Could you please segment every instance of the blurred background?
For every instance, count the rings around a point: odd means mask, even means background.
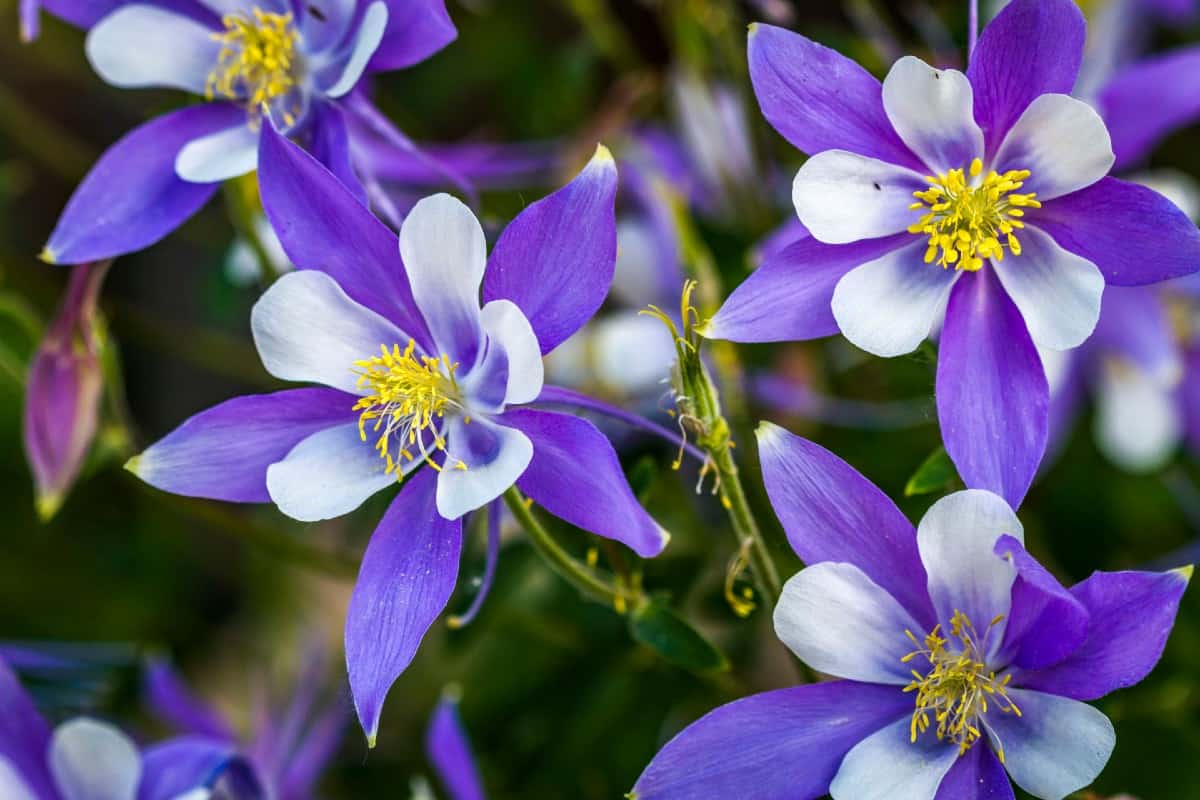
[[[42,36],[29,46],[18,41],[16,0],[0,4],[0,231],[0,642],[73,643],[64,652],[76,669],[28,675],[49,717],[88,712],[118,720],[147,741],[168,732],[146,714],[139,696],[139,666],[147,655],[170,657],[195,691],[249,731],[262,696],[284,696],[315,645],[328,652],[328,685],[350,715],[340,644],[342,620],[362,548],[391,496],[385,491],[348,518],[303,526],[266,507],[237,507],[164,495],[122,470],[124,460],[189,416],[234,395],[273,388],[250,343],[248,313],[261,287],[233,240],[239,188],[226,192],[166,241],[114,264],[100,300],[106,381],[98,436],[76,485],[50,520],[40,519],[21,441],[23,391],[29,362],[62,294],[68,272],[35,259],[71,191],[100,153],[132,126],[187,99],[167,91],[121,91],[102,84],[83,58],[83,33],[44,14]],[[542,170],[482,195],[479,209],[492,234],[520,208],[571,176],[600,140],[612,147],[622,171],[620,285],[602,319],[552,364],[556,375],[671,424],[661,333],[628,314],[649,301],[674,308],[684,274],[698,275],[708,311],[745,277],[791,214],[787,190],[801,157],[760,118],[745,70],[745,26],[756,19],[790,27],[848,54],[879,75],[904,51],[943,65],[962,64],[966,2],[635,0],[449,0],[459,40],[415,68],[381,76],[374,86],[379,103],[399,127],[421,143],[536,143],[554,155]],[[349,719],[343,743],[320,786],[328,798],[408,797],[415,777],[432,775],[421,745],[428,715],[447,685],[455,688],[490,798],[618,798],[668,737],[719,703],[798,681],[795,664],[773,635],[768,607],[736,614],[725,583],[736,542],[716,501],[696,488],[695,464],[672,471],[673,449],[614,430],[632,483],[674,538],[662,558],[639,564],[645,583],[721,653],[645,646],[624,616],[579,596],[515,533],[504,538],[495,585],[477,620],[459,631],[436,623],[412,666],[392,689],[374,751]],[[932,399],[935,359],[932,349],[884,362],[834,340],[798,345],[713,348],[747,487],[785,575],[798,568],[761,491],[751,431],[767,417],[830,448],[882,487],[914,519],[955,480],[941,455]],[[1092,408],[1085,404],[1020,511],[1032,552],[1069,585],[1093,571],[1191,564],[1200,552],[1200,469],[1185,444],[1145,470],[1127,471],[1099,450]],[[1094,790],[1102,797],[1126,793],[1148,800],[1200,798],[1200,782],[1191,779],[1200,751],[1200,594],[1189,592],[1162,663],[1147,681],[1101,702],[1119,732],[1116,753]],[[1157,149],[1151,164],[1200,176],[1200,131],[1174,133]],[[1146,19],[1144,52],[1196,42],[1200,28],[1186,16]],[[474,526],[450,613],[469,607],[485,565],[483,531]],[[676,170],[656,156],[661,135],[689,161]],[[558,531],[581,557],[593,544],[582,533]],[[1100,16],[1104,2],[1091,0],[1084,11]]]

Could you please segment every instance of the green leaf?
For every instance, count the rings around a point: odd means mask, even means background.
[[[727,659],[716,647],[686,621],[669,608],[662,598],[652,598],[633,612],[630,618],[630,627],[633,638],[653,650],[671,663],[694,672],[715,672],[728,670],[729,666]]]
[[[907,482],[904,492],[907,497],[931,494],[947,489],[958,480],[957,472],[944,447],[939,447],[929,455]]]

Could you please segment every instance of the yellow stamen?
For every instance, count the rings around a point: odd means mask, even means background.
[[[1028,170],[1011,170],[1003,174],[990,170],[983,177],[983,162],[976,157],[966,171],[954,168],[940,177],[926,176],[930,188],[913,193],[917,201],[909,209],[922,213],[918,221],[908,228],[908,232],[929,237],[924,262],[970,271],[980,270],[986,259],[1003,260],[1005,247],[1014,255],[1021,255],[1021,245],[1012,231],[1023,227],[1024,208],[1041,208],[1035,193],[1014,193],[1031,174]]]
[[[210,100],[217,96],[233,99],[243,98],[254,113],[260,113],[265,106],[290,92],[297,85],[299,66],[296,51],[298,40],[291,13],[283,14],[268,12],[255,8],[250,18],[241,13],[228,14],[221,19],[226,30],[211,36],[222,45],[217,64],[208,76],[205,93]],[[282,109],[284,123],[294,125],[296,109]]]

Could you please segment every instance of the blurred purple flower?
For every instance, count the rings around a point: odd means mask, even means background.
[[[983,31],[966,74],[932,68],[909,56],[896,63],[882,85],[857,64],[799,35],[761,24],[752,30],[749,43],[750,73],[765,116],[788,140],[811,156],[797,175],[792,194],[801,221],[813,235],[780,251],[738,287],[707,326],[706,336],[737,341],[804,340],[840,332],[855,345],[879,356],[896,356],[913,351],[941,323],[936,402],[946,448],[968,486],[993,490],[1015,506],[1024,497],[1043,455],[1047,437],[1049,391],[1035,344],[1054,350],[1076,348],[1094,331],[1104,285],[1146,285],[1200,270],[1200,231],[1165,198],[1144,187],[1105,177],[1114,160],[1104,122],[1088,105],[1065,94],[1075,84],[1085,35],[1082,15],[1070,0],[1016,0]]]
[[[1084,703],[1141,681],[1159,660],[1192,571],[1097,573],[1068,591],[1024,549],[1022,526],[1002,497],[971,489],[946,496],[931,507],[916,529],[884,494],[846,463],[812,443],[765,422],[758,431],[765,487],[792,546],[807,566],[787,583],[774,614],[776,634],[803,662],[838,680],[753,695],[712,711],[666,744],[639,778],[631,796],[643,800],[744,796],[762,800],[811,800],[828,793],[836,800],[904,797],[912,800],[1013,799],[1009,778],[1037,799],[1058,800],[1092,782],[1105,765],[1116,741],[1112,725],[1101,712]]]
[[[459,715],[457,698],[447,693],[440,700],[431,717],[427,730],[425,744],[426,754],[450,800],[485,800],[486,795],[470,745]]]
[[[96,432],[103,381],[96,313],[100,289],[110,262],[78,265],[73,268],[61,307],[34,356],[26,384],[23,426],[23,439],[26,456],[34,478],[37,511],[41,519],[48,519],[57,511],[78,475]]]

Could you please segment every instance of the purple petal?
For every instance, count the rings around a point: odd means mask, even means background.
[[[38,798],[50,800],[59,796],[52,777],[47,767],[47,755],[50,739],[50,729],[15,675],[4,662],[0,661],[0,718],[0,761],[8,761]]]
[[[1093,344],[1105,352],[1123,357],[1166,386],[1174,385],[1182,371],[1181,355],[1164,295],[1158,287],[1109,287],[1104,291],[1100,318],[1091,340]]]
[[[457,31],[445,7],[445,0],[387,0],[388,18],[384,37],[369,64],[368,69],[374,71],[401,69],[423,61],[446,46],[457,37]]]
[[[422,144],[419,151],[404,150],[373,136],[355,138],[355,147],[363,152],[372,173],[377,179],[401,184],[407,187],[443,187],[448,183],[444,172],[447,168],[468,179],[479,188],[506,189],[545,184],[549,181],[557,160],[556,146],[550,142],[524,142],[506,143],[482,141],[470,141],[445,144]]]
[[[959,281],[951,295],[942,335],[938,362],[936,400],[946,448],[968,488],[986,489],[1004,497],[1011,507],[1018,508],[1037,471],[1047,442],[1049,393],[1043,365],[1017,308],[1004,292],[991,269],[986,268]]]
[[[300,269],[318,269],[330,275],[352,299],[386,317],[429,350],[430,339],[423,317],[416,308],[398,248],[396,235],[359,203],[337,177],[307,153],[265,125],[261,141],[258,173],[264,210],[291,261]]]
[[[967,73],[974,91],[975,117],[984,132],[987,152],[993,154],[1009,129],[1035,98],[1048,93],[1069,94],[1075,83],[1081,62],[1085,36],[1085,20],[1078,7],[1070,0],[1014,0],[984,30],[972,55]]]
[[[703,330],[705,337],[738,342],[765,342],[806,340],[835,334],[839,330],[831,308],[834,289],[843,276],[856,267],[874,260],[911,240],[911,235],[905,234],[842,245],[827,245],[807,236],[772,255],[733,292]]]
[[[828,561],[852,563],[902,604],[921,624],[932,628],[934,613],[926,587],[926,574],[917,549],[915,528],[886,495],[851,466],[825,449],[766,421],[759,425],[757,435],[764,482],[768,496],[794,550],[807,565]]]
[[[118,7],[127,4],[128,0],[42,0],[37,5],[54,16],[82,29],[88,29],[105,16]],[[192,0],[139,0],[145,3],[180,13],[202,22],[208,22],[214,27],[219,27],[219,20],[210,9]]]
[[[1166,198],[1146,187],[1109,177],[1087,188],[1046,203],[1036,213],[1036,225],[1048,233],[1064,248],[1096,264],[1110,285],[1143,285],[1191,274],[1200,269],[1200,231],[1188,217]]]
[[[186,182],[176,174],[175,159],[181,148],[191,141],[245,123],[245,112],[235,104],[211,103],[192,106],[158,117],[133,130],[104,152],[69,200],[41,256],[51,263],[72,264],[111,258],[145,248],[166,236],[202,207],[217,189],[217,185]]]
[[[270,502],[266,481],[267,466],[282,460],[300,442],[316,432],[338,424],[352,422],[355,398],[339,391],[325,388],[302,388],[261,395],[253,395],[234,398],[194,416],[129,462],[126,467],[146,482],[162,490],[177,494],[236,502]]]
[[[230,743],[236,736],[218,712],[192,693],[181,677],[165,659],[155,659],[147,665],[143,679],[143,689],[147,704],[157,717],[168,723],[178,731]]]
[[[845,754],[861,740],[912,711],[912,699],[894,687],[839,681],[801,686],[753,695],[719,707],[681,731],[660,750],[639,778],[630,797],[639,800],[708,800],[715,797],[753,797],[757,800],[813,800],[826,794]]]
[[[382,707],[390,687],[411,662],[424,635],[447,604],[456,582],[462,539],[462,521],[446,521],[437,511],[435,499],[437,472],[425,468],[410,476],[376,529],[367,548],[349,606],[345,629],[345,646],[350,685],[358,716],[370,746],[374,746]]]
[[[451,697],[443,697],[435,709],[426,732],[425,747],[427,757],[432,764],[450,800],[484,800],[485,795],[482,783],[469,742],[459,716],[457,701]]]
[[[144,752],[142,775],[138,789],[137,800],[176,800],[191,790],[208,785],[235,756],[234,747],[226,741],[210,739],[200,736],[186,736],[169,740],[151,747]]]
[[[1100,91],[1098,105],[1106,123],[1117,159],[1114,170],[1120,170],[1143,160],[1160,141],[1175,130],[1195,122],[1200,115],[1200,47],[1189,47],[1151,58],[1123,68]]]
[[[312,119],[310,131],[309,149],[314,158],[332,172],[363,206],[367,206],[366,192],[352,165],[348,132],[345,118],[341,110],[333,103],[320,102],[313,105],[311,111]]]
[[[978,742],[967,753],[960,757],[942,780],[934,800],[1014,800],[1014,792],[1004,768],[990,747],[984,742]]]
[[[512,300],[525,314],[532,325],[543,353],[548,353],[586,323],[602,305],[612,282],[616,252],[616,233],[614,203],[617,184],[617,169],[608,150],[601,145],[585,169],[566,186],[527,207],[508,225],[492,250],[484,280],[484,302],[500,298]]]
[[[1000,651],[1000,659],[1027,669],[1039,669],[1062,661],[1078,648],[1086,639],[1090,616],[1086,608],[1028,553],[1020,541],[1009,534],[996,541],[995,554],[1010,560],[1017,570],[1017,577],[1012,589],[1012,606]]]
[[[811,155],[830,149],[841,149],[924,172],[924,167],[897,136],[884,110],[881,83],[855,62],[798,34],[766,24],[754,24],[750,29],[748,49],[751,80],[763,114],[776,130],[802,152]]]
[[[1174,623],[1180,600],[1190,578],[1192,567],[1162,573],[1142,572],[1096,573],[1071,589],[1071,593],[1089,612],[1091,620],[1087,639],[1069,658],[1047,669],[1020,674],[1014,678],[1014,684],[1081,700],[1097,699],[1115,690],[1136,684],[1152,670],[1160,658]]]
[[[552,514],[591,533],[621,542],[643,557],[654,557],[665,547],[668,536],[640,505],[633,494],[610,442],[591,422],[575,416],[548,411],[510,410],[496,420],[524,432],[533,443],[533,459],[516,484],[522,491]]]

